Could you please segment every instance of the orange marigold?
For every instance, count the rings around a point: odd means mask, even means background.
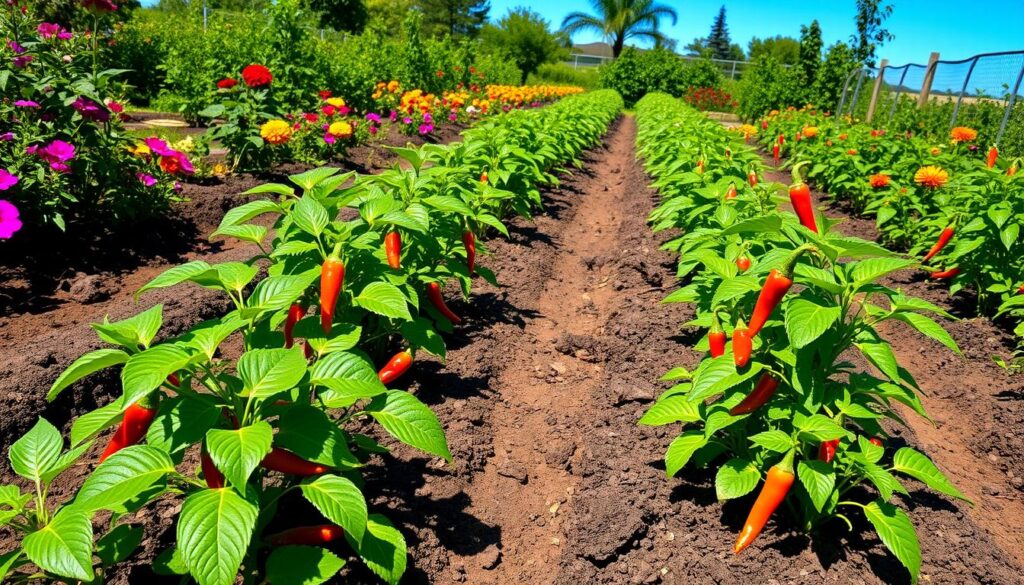
[[[926,166],[919,169],[914,176],[914,180],[917,184],[934,189],[941,187],[948,182],[949,177],[948,172],[937,166]]]
[[[855,155],[859,152],[855,149],[849,149],[847,152],[848,155]]]
[[[260,129],[260,136],[267,142],[274,145],[285,143],[290,139],[292,132],[292,127],[284,120],[276,119],[278,120],[271,120],[263,124]]]
[[[971,128],[962,126],[960,127],[956,127],[951,130],[950,135],[953,143],[970,142],[976,139],[977,135],[977,131]]]
[[[887,187],[890,181],[890,176],[883,173],[877,173],[879,174],[874,174],[869,177],[869,182],[871,187],[877,189]]]
[[[802,132],[804,137],[811,138],[816,136],[819,131],[817,127],[813,126],[808,126],[803,128]]]

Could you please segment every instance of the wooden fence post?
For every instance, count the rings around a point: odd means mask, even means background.
[[[888,65],[888,59],[882,59],[879,66],[877,76],[871,96],[867,112],[865,121],[869,123],[873,119],[884,78],[885,70]]]
[[[939,52],[932,52],[927,66],[918,101],[918,107],[920,108],[927,104],[939,57]]]

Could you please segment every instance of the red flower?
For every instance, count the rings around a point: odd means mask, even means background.
[[[319,92],[319,96],[322,100],[326,100],[332,96],[332,94],[331,90],[323,90]]]
[[[85,9],[95,13],[102,14],[113,12],[117,10],[119,7],[109,0],[83,0],[82,5]]]
[[[263,65],[257,64],[252,64],[242,69],[242,77],[245,83],[250,87],[256,88],[270,85],[272,81],[273,77],[269,69]]]
[[[326,105],[321,108],[321,112],[326,116],[330,117],[335,115],[337,113],[337,109],[331,105]]]
[[[309,123],[315,123],[319,118],[318,114],[312,113],[305,113],[304,115],[304,119]]]
[[[229,77],[219,80],[216,85],[220,89],[230,89],[236,86],[238,82],[233,78]]]

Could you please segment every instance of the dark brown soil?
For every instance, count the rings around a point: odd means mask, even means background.
[[[617,583],[907,583],[906,573],[861,520],[852,534],[836,525],[809,541],[782,514],[773,520],[755,545],[738,558],[729,550],[753,498],[722,504],[715,500],[712,474],[688,469],[666,480],[661,456],[678,429],[638,427],[635,421],[665,386],[656,379],[674,365],[693,367],[702,356],[690,349],[701,333],[679,327],[693,315],[686,305],[663,305],[658,302],[675,286],[674,257],[658,249],[663,237],[652,234],[643,221],[657,199],[634,155],[635,123],[629,116],[614,124],[603,145],[584,156],[584,167],[545,193],[545,211],[532,222],[513,221],[511,239],[487,242],[493,254],[480,260],[498,273],[502,288],[478,284],[470,301],[450,304],[466,321],[449,340],[448,363],[418,362],[407,386],[438,413],[456,461],[452,467],[399,444],[380,464],[368,466],[366,490],[372,507],[393,519],[405,535],[411,552],[405,583],[540,584]],[[1007,473],[1019,478],[1020,387],[987,359],[993,349],[1006,354],[1005,337],[985,321],[955,323],[952,328],[967,357],[961,360],[904,331],[890,332],[898,353],[922,383],[937,429],[907,417],[915,426],[894,436],[893,447],[908,443],[928,453],[978,505],[974,508],[937,497],[916,483],[905,504],[918,530],[923,552],[922,583],[1020,583],[1020,497]],[[52,380],[73,358],[99,345],[86,324],[108,314],[119,319],[162,301],[169,335],[224,309],[214,295],[197,288],[154,292],[133,306],[130,293],[169,264],[198,256],[213,262],[249,257],[251,248],[201,244],[194,235],[177,255],[102,274],[109,297],[89,304],[60,297],[48,310],[0,317],[0,339],[8,358],[0,368],[0,403],[9,414],[0,424],[0,448],[5,448],[41,414],[59,425],[117,394],[117,379],[99,376],[77,385],[50,407],[42,399]],[[204,192],[212,206],[198,235],[217,223],[234,190],[222,184]],[[174,504],[166,504],[153,516],[164,519],[148,528],[148,545],[173,539]],[[122,570],[112,583],[156,583],[139,565]],[[354,562],[345,582],[377,582]],[[988,459],[990,434],[1001,428],[996,463]],[[907,282],[904,288],[931,284]]]

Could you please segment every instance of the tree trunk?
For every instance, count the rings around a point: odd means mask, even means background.
[[[618,58],[623,50],[624,44],[624,35],[620,34],[617,34],[614,40],[612,48],[613,52],[613,57]]]

